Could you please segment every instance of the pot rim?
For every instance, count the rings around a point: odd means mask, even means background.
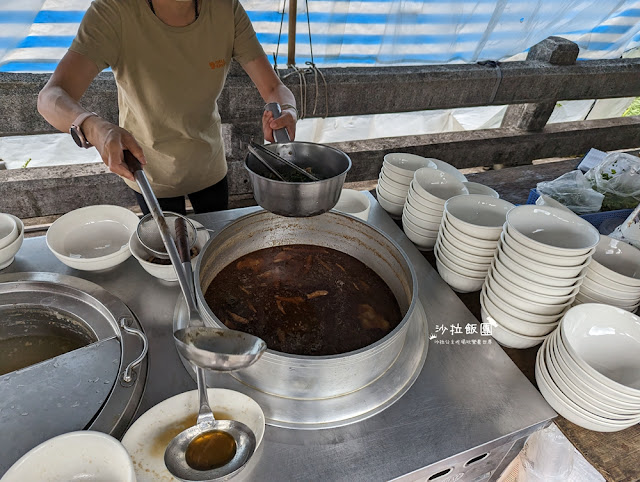
[[[406,325],[410,322],[418,300],[417,276],[415,270],[406,254],[394,240],[377,228],[357,218],[332,211],[324,214],[330,216],[337,216],[365,226],[383,238],[391,246],[396,249],[409,269],[412,284],[410,302],[400,323],[390,332],[382,338],[371,344],[356,350],[333,355],[299,355],[282,352],[267,348],[262,358],[273,362],[281,358],[285,358],[289,360],[312,361],[334,361],[343,363],[354,358],[364,358],[375,355],[375,353],[393,341],[397,334],[406,329]],[[204,256],[202,256],[221,234],[250,218],[272,213],[263,209],[258,211],[242,216],[231,222],[210,238],[203,248],[201,254],[197,260],[194,276],[198,282],[194,283],[197,300],[204,300],[204,295],[200,281],[200,274]],[[206,315],[222,328],[227,329],[226,325],[219,320],[206,303],[202,303]]]

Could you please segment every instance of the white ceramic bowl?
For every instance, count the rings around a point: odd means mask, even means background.
[[[533,250],[528,246],[519,242],[516,238],[510,234],[514,231],[505,224],[504,240],[509,247],[523,256],[533,259],[541,263],[559,267],[574,267],[582,265],[591,257],[595,249],[595,247],[587,253],[575,256],[565,255],[556,255]]]
[[[417,155],[405,153],[391,153],[384,156],[383,163],[383,167],[400,175],[407,176],[413,176],[414,172],[421,168],[437,169],[437,165],[430,159]]]
[[[472,245],[468,243],[468,239],[462,239],[455,236],[450,230],[447,224],[444,220],[441,224],[440,231],[442,238],[446,240],[460,250],[461,250],[472,255],[484,258],[493,258],[496,253],[496,246],[489,248],[483,248]]]
[[[579,285],[575,285],[570,292],[560,295],[556,294],[548,295],[535,292],[526,287],[524,287],[512,282],[498,271],[495,267],[495,260],[491,267],[490,276],[501,286],[513,295],[524,300],[540,303],[547,305],[561,305],[573,300],[579,291],[580,287]]]
[[[174,436],[195,423],[199,407],[197,390],[193,390],[178,394],[152,407],[136,420],[123,437],[122,443],[130,453],[136,472],[137,482],[167,482],[175,480],[168,471],[164,463],[164,447]],[[245,424],[252,430],[256,438],[256,450],[261,444],[265,430],[265,418],[261,407],[251,398],[239,392],[227,389],[209,388],[207,392],[216,419],[225,420],[235,420]]]
[[[399,197],[406,198],[408,191],[409,187],[407,186],[400,189],[398,188],[389,181],[383,178],[379,178],[378,183],[384,190],[394,195]]]
[[[491,264],[494,258],[493,251],[490,256],[480,256],[468,253],[459,248],[450,242],[448,238],[443,231],[440,231],[438,241],[449,252],[457,259],[478,265],[482,265],[488,268]]]
[[[594,266],[599,263],[592,258],[592,260],[588,268],[586,275],[591,281],[600,285],[607,286],[615,286],[615,289],[627,293],[640,293],[640,287],[624,284],[618,283],[601,275],[599,272],[594,270]]]
[[[621,291],[617,289],[617,287],[613,281],[609,285],[605,284],[601,284],[589,278],[589,270],[587,270],[587,274],[583,281],[582,287],[592,291],[597,292],[600,296],[624,303],[625,304],[640,302],[640,289],[634,292]]]
[[[177,280],[177,275],[175,269],[172,264],[162,265],[148,261],[153,255],[146,250],[140,242],[135,231],[131,236],[129,243],[130,249],[133,255],[138,261],[144,270],[156,278],[172,282]],[[211,236],[207,230],[198,230],[196,241],[194,246],[198,249],[198,253],[202,252],[204,246]],[[203,227],[198,221],[190,220],[196,228]],[[198,256],[193,257],[191,261],[194,269],[199,253]]]
[[[551,304],[528,300],[519,296],[505,287],[501,285],[495,280],[493,276],[488,276],[486,282],[488,286],[495,294],[499,298],[512,307],[532,315],[556,316],[560,317],[562,313],[566,311],[574,301],[575,294],[562,304]]]
[[[403,215],[412,223],[417,226],[421,228],[429,231],[433,231],[438,232],[440,225],[440,221],[432,221],[426,220],[413,214],[407,204],[405,204]]]
[[[398,204],[404,205],[406,199],[406,195],[397,195],[392,193],[385,188],[382,184],[378,184],[377,189],[379,194],[383,197],[388,201]]]
[[[0,213],[0,249],[7,247],[11,243],[16,240],[19,235],[18,230],[18,225],[15,220],[13,216],[5,213]]]
[[[499,324],[513,332],[519,334],[532,337],[545,336],[554,330],[557,326],[559,322],[547,323],[534,323],[519,319],[502,310],[491,301],[485,294],[481,294],[480,303],[486,318],[493,318]]]
[[[500,238],[500,247],[506,255],[519,264],[535,272],[549,276],[567,279],[574,279],[579,276],[582,271],[587,267],[590,261],[589,256],[581,265],[573,266],[559,266],[549,264],[535,260],[533,256],[527,256],[520,253],[513,249],[509,244],[505,242],[505,236],[503,232]]]
[[[8,215],[11,216],[16,224],[18,233],[16,238],[9,244],[3,248],[0,249],[0,270],[1,270],[9,266],[14,260],[15,256],[21,247],[24,240],[24,225],[21,219],[12,215]]]
[[[453,197],[446,201],[444,210],[448,215],[448,221],[461,231],[471,236],[482,239],[497,241],[503,229],[508,211],[515,207],[512,203],[484,195],[473,194],[475,195],[462,195]]]
[[[464,259],[457,257],[454,253],[450,251],[438,240],[436,246],[440,254],[457,268],[462,268],[469,271],[469,273],[473,273],[473,276],[478,277],[482,277],[486,276],[490,266],[489,264],[482,264],[470,262]]]
[[[463,264],[462,261],[458,260],[450,253],[445,250],[439,242],[436,242],[434,252],[439,255],[442,262],[450,269],[470,278],[480,279],[484,280],[486,276],[489,267],[485,265],[477,265]]]
[[[480,183],[464,181],[463,183],[469,192],[469,194],[474,194],[487,195],[495,198],[499,198],[499,194],[493,189]]]
[[[584,277],[587,269],[585,268],[575,277],[564,278],[555,276],[549,276],[535,271],[522,265],[507,255],[500,244],[497,247],[496,255],[497,259],[508,268],[508,269],[526,279],[541,284],[545,284],[549,287],[567,287],[575,285],[576,282]]]
[[[413,186],[413,180],[412,182],[407,197],[409,203],[414,207],[424,213],[433,216],[442,217],[444,210],[444,205],[434,203],[420,196],[416,191]]]
[[[620,413],[613,407],[601,404],[599,400],[595,399],[582,391],[579,388],[563,375],[556,365],[555,359],[552,358],[551,344],[547,344],[543,352],[544,358],[544,364],[551,381],[572,401],[582,408],[595,415],[613,420],[630,422],[632,418],[640,418],[640,411],[632,410],[626,410],[625,413]]]
[[[568,353],[561,338],[560,330],[556,330],[551,336],[550,347],[554,352],[557,363],[557,367],[563,371],[580,389],[587,393],[592,397],[616,407],[632,410],[640,411],[640,401],[636,398],[627,396],[609,388],[596,380],[578,366]]]
[[[569,305],[565,307],[563,312],[553,315],[545,315],[533,313],[528,311],[524,311],[514,306],[507,301],[499,297],[493,290],[490,283],[485,280],[485,289],[486,295],[492,302],[495,305],[502,310],[517,318],[534,323],[554,323],[560,320],[562,316],[570,307]]]
[[[416,192],[425,199],[433,203],[443,206],[446,201],[452,197],[459,195],[468,195],[468,191],[461,182],[454,176],[441,171],[427,168],[423,168],[416,171],[414,175],[413,187]]]
[[[507,215],[507,224],[511,229],[509,234],[522,244],[526,245],[535,250],[550,254],[575,256],[587,253],[598,244],[600,235],[595,227],[577,215],[555,208],[532,205],[521,205],[511,210]]]
[[[640,250],[624,242],[605,236],[601,236],[592,259],[596,262],[592,265],[591,269],[606,278],[624,285],[636,287],[640,287]]]
[[[545,338],[545,336],[536,337],[523,335],[512,331],[499,323],[481,308],[481,314],[482,322],[490,324],[493,338],[500,344],[509,348],[522,349],[533,347],[543,342]]]
[[[565,296],[579,288],[583,278],[577,279],[575,283],[566,287],[558,286],[554,286],[547,283],[546,280],[553,280],[553,278],[548,277],[531,272],[531,277],[536,279],[528,279],[517,272],[515,272],[505,265],[501,259],[496,258],[493,267],[494,272],[497,272],[504,278],[514,285],[531,293],[531,295],[541,295],[555,297],[560,297]]]
[[[437,229],[425,229],[417,225],[407,218],[406,213],[403,213],[402,219],[403,225],[407,225],[411,230],[420,235],[424,237],[431,238],[437,238],[438,233]]]
[[[103,205],[97,205],[78,209],[65,214],[54,222],[47,232],[46,241],[49,248],[58,259],[68,266],[79,270],[92,271],[107,269],[115,266],[126,260],[131,254],[128,245],[131,235],[136,229],[139,222],[138,216],[128,209],[119,206]]]
[[[389,177],[386,173],[383,168],[379,176],[379,181],[384,181],[385,184],[391,187],[404,192],[408,191],[412,178],[405,178],[408,180],[401,182],[397,181],[394,179]]]
[[[607,305],[615,306],[624,310],[629,311],[634,314],[640,304],[617,303],[610,298],[602,297],[602,298],[598,295],[590,296],[585,292],[581,285],[580,290],[576,296],[576,300],[578,304],[587,303],[603,303]]]
[[[637,307],[638,301],[636,298],[629,300],[615,298],[608,296],[601,292],[600,289],[594,290],[584,285],[584,281],[580,288],[579,294],[580,296],[580,301],[601,303],[622,308],[632,312],[634,307]]]
[[[544,353],[546,366],[553,381],[565,394],[575,393],[575,397],[569,397],[579,404],[579,400],[583,400],[592,405],[615,416],[640,416],[640,408],[635,408],[630,404],[626,404],[609,399],[605,399],[601,396],[593,396],[587,391],[582,389],[576,379],[576,376],[569,371],[565,371],[563,362],[556,356],[555,343],[556,334],[553,334],[547,345]]]
[[[401,175],[394,171],[387,169],[383,166],[380,172],[380,176],[387,180],[392,180],[398,184],[405,185],[409,185],[413,179],[413,172],[408,176]]]
[[[435,254],[437,270],[439,274],[442,278],[454,291],[462,293],[468,293],[477,291],[481,289],[484,279],[480,278],[469,277],[459,273],[451,269],[443,263],[437,253]]]
[[[426,211],[421,209],[414,206],[413,202],[410,197],[408,197],[404,207],[409,213],[425,222],[436,224],[440,225],[442,218],[442,213],[435,215],[431,214],[431,211]]]
[[[450,164],[444,161],[434,158],[430,158],[431,161],[435,163],[437,169],[453,176],[457,179],[462,182],[468,182],[467,178],[456,168]]]
[[[351,215],[365,221],[367,221],[370,210],[370,201],[368,196],[364,192],[348,189],[343,189],[336,205],[333,209],[337,211]]]
[[[584,304],[572,308],[564,316],[561,325],[561,335],[568,352],[584,370],[602,383],[617,391],[640,399],[640,317],[618,308],[602,304]]]
[[[43,480],[51,482],[59,482],[93,480],[106,481],[132,482],[136,480],[133,464],[127,451],[118,440],[108,435],[99,432],[87,431],[77,431],[59,435],[40,444],[19,459],[5,474],[2,479],[3,482],[19,482]]]
[[[552,381],[544,364],[543,365],[544,355],[544,345],[538,352],[535,369],[535,375],[539,390],[548,403],[561,415],[577,425],[590,430],[605,432],[610,432],[622,430],[634,424],[631,423],[624,423],[612,421],[592,414],[577,405],[565,396]]]
[[[390,214],[395,216],[399,216],[402,214],[404,203],[400,204],[388,200],[381,194],[380,189],[376,188],[377,198],[378,203],[382,206],[382,208]]]
[[[495,250],[499,244],[497,240],[487,240],[474,237],[467,234],[461,231],[450,222],[448,213],[445,212],[442,222],[447,231],[447,235],[451,235],[450,242],[460,247],[459,244],[462,244],[471,246],[485,250]]]
[[[404,232],[408,239],[414,243],[418,249],[423,250],[431,251],[434,247],[437,240],[437,236],[430,237],[421,235],[412,230],[407,223],[403,222],[403,228]]]

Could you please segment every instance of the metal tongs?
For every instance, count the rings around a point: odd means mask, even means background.
[[[284,182],[288,182],[284,178],[270,163],[264,156],[266,154],[272,159],[274,159],[293,169],[307,178],[312,181],[319,181],[320,179],[288,160],[282,157],[276,153],[268,149],[264,146],[251,141],[248,147],[249,152],[253,155],[272,173],[280,180]]]

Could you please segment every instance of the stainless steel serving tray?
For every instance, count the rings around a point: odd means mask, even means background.
[[[51,273],[30,272],[0,275],[0,313],[12,314],[6,318],[0,318],[0,325],[22,312],[27,320],[40,319],[44,324],[48,316],[53,318],[57,316],[93,335],[95,342],[52,359],[53,363],[44,362],[0,376],[0,400],[11,400],[8,406],[0,406],[0,446],[16,448],[0,450],[0,475],[24,452],[25,444],[34,446],[50,437],[69,431],[83,428],[105,432],[119,438],[129,425],[142,398],[147,374],[146,341],[140,325],[130,310],[122,301],[94,283],[79,278]],[[91,349],[91,355],[79,366],[72,362],[73,358]],[[16,384],[28,369],[28,379],[36,381],[30,385]],[[64,371],[64,378],[58,379],[52,376]],[[18,433],[22,434],[17,445],[14,438]]]

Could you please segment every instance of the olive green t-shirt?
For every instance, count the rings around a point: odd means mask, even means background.
[[[132,133],[143,149],[147,163],[145,170],[157,197],[173,197],[195,192],[210,186],[223,179],[227,171],[217,101],[233,58],[242,65],[264,54],[248,17],[238,0],[199,0],[199,16],[190,26],[172,27],[165,24],[152,13],[146,0],[94,0],[86,12],[70,50],[81,54],[94,61],[100,70],[110,66],[114,73],[118,88],[119,118],[120,126]],[[125,180],[129,186],[138,191],[137,184]]]

